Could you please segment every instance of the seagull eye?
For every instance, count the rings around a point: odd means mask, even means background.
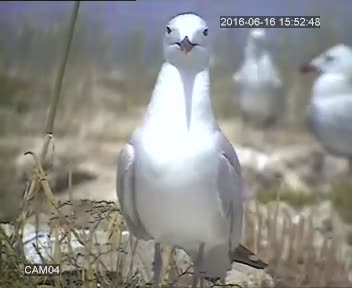
[[[167,34],[170,34],[172,31],[170,27],[168,26],[167,25],[166,30]]]
[[[333,56],[327,55],[325,59],[326,59],[327,62],[330,62],[334,60],[334,58],[332,57]]]
[[[208,29],[205,29],[203,32],[204,37],[205,36],[208,36]]]

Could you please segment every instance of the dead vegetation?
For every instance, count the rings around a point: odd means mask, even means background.
[[[115,202],[73,202],[58,203],[47,181],[46,176],[35,154],[28,154],[37,162],[31,180],[27,187],[21,212],[13,226],[2,225],[0,229],[0,248],[1,252],[0,271],[0,287],[5,287],[6,283],[12,283],[11,287],[39,287],[44,284],[50,287],[97,287],[98,283],[103,287],[131,287],[147,285],[150,281],[150,266],[139,263],[135,252],[134,243],[126,240],[125,227]],[[350,252],[343,250],[345,246],[341,244],[343,240],[328,232],[324,233],[315,229],[312,216],[294,216],[286,206],[279,202],[274,202],[267,207],[257,203],[247,208],[244,243],[270,264],[267,271],[272,277],[276,287],[348,287],[352,285],[351,280]],[[25,246],[23,237],[26,225],[29,225],[38,196],[41,201],[45,201],[53,208],[48,221],[52,240],[48,255],[40,245],[33,250],[41,256],[44,263],[59,263],[64,271],[60,277],[24,277],[22,273],[23,265],[33,256]],[[168,267],[172,270],[164,273],[165,283],[173,282],[178,287],[185,287],[189,276],[183,271],[175,268],[174,261],[171,257]],[[241,287],[248,287],[249,283],[255,287],[267,287],[263,279],[253,279],[248,282],[238,283]],[[5,227],[11,227],[10,232],[6,231]],[[45,194],[40,197],[39,191]]]

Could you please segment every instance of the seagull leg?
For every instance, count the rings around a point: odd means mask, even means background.
[[[201,280],[200,282],[201,288],[205,287],[204,286],[204,282],[203,278],[201,274],[201,271],[203,264],[204,248],[205,244],[203,243],[201,243],[199,248],[197,256],[194,263],[194,272],[192,282],[192,288],[196,288],[198,283],[199,279]]]
[[[162,264],[161,250],[161,246],[159,242],[156,242],[155,245],[154,257],[153,266],[154,277],[153,286],[154,287],[156,288],[159,287],[160,279]]]

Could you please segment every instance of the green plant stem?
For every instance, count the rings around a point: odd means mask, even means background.
[[[46,158],[47,153],[49,144],[52,138],[54,130],[54,126],[56,115],[58,105],[61,94],[63,81],[71,47],[78,15],[80,5],[80,1],[75,1],[69,27],[66,44],[63,57],[58,73],[55,85],[53,100],[51,104],[47,123],[45,131],[46,138],[44,143],[42,149],[40,157],[40,162],[43,164]],[[35,219],[36,235],[38,235],[39,219],[39,215],[36,208],[35,211]],[[30,185],[39,185],[37,179]],[[36,244],[38,245],[38,240],[36,236]]]
[[[47,123],[45,131],[45,135],[53,135],[54,130],[54,126],[58,104],[61,95],[62,85],[67,64],[74,34],[74,32],[78,16],[80,1],[75,1],[73,10],[70,22],[66,45],[65,47],[63,59],[60,66],[56,81],[55,86],[52,104],[51,104]],[[51,137],[47,137],[42,149],[41,158],[42,163],[45,159],[50,141]]]

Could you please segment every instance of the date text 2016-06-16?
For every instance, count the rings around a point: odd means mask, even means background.
[[[220,28],[320,28],[320,16],[220,16]]]

